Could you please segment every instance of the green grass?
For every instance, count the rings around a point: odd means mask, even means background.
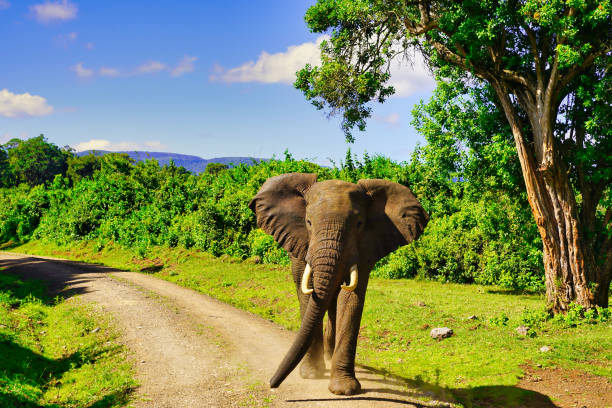
[[[549,320],[533,323],[545,308],[543,295],[517,293],[491,286],[448,284],[427,281],[371,279],[368,291],[358,346],[357,362],[385,374],[434,391],[453,395],[468,405],[479,400],[495,400],[497,406],[513,406],[529,396],[530,392],[514,387],[522,376],[524,364],[579,369],[612,380],[612,351],[611,321],[594,324],[582,322],[572,327]],[[120,269],[152,273],[157,277],[203,292],[238,307],[253,312],[294,331],[300,324],[294,285],[287,267],[241,263],[228,258],[216,258],[204,253],[182,249],[153,248],[143,260],[130,251],[111,245],[96,252],[93,244],[83,243],[63,250],[37,241],[13,249],[29,253],[60,256],[84,261],[101,263]],[[432,327],[451,327],[456,335],[441,341],[435,341],[428,336]],[[523,316],[531,317],[534,337],[519,336],[514,329],[523,323]],[[552,351],[540,353],[541,346],[549,346]],[[466,319],[472,315],[478,316],[475,320]]]
[[[16,276],[0,271],[0,407],[88,407],[95,408],[124,406],[128,402],[131,389],[136,385],[126,349],[116,342],[118,333],[109,323],[108,319],[75,298],[64,301],[58,298],[50,300],[46,295],[46,289],[41,281],[22,281]]]

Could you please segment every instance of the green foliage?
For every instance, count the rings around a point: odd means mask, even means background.
[[[208,163],[205,169],[205,173],[209,173],[215,175],[222,171],[226,170],[230,167],[228,165],[220,163]]]
[[[105,320],[90,309],[77,302],[64,303],[61,298],[49,299],[46,295],[46,287],[39,281],[22,281],[15,276],[0,272],[0,407],[121,407],[128,402],[130,390],[135,385],[130,364],[126,362],[126,350],[115,342],[117,335]],[[91,332],[97,326],[103,328],[95,333]]]
[[[80,157],[75,155],[68,158],[66,176],[71,179],[73,183],[76,183],[83,178],[91,177],[96,171],[100,170],[103,158],[92,153]]]
[[[82,178],[57,176],[50,185],[30,188],[24,185],[7,191],[0,198],[0,242],[21,243],[33,238],[61,245],[69,245],[82,240],[95,242],[96,251],[101,251],[112,242],[133,249],[139,258],[146,257],[151,247],[160,246],[191,248],[206,251],[216,256],[225,254],[240,259],[257,256],[264,263],[288,264],[288,256],[272,237],[255,228],[255,216],[247,205],[267,178],[289,172],[316,172],[319,180],[340,179],[353,182],[367,178],[384,178],[410,186],[432,216],[429,226],[418,241],[400,249],[379,262],[374,275],[393,279],[412,277],[449,282],[496,284],[518,289],[539,290],[543,287],[542,259],[539,238],[524,200],[512,198],[511,192],[486,193],[486,189],[464,180],[464,173],[440,162],[433,148],[424,147],[416,152],[410,164],[399,164],[380,156],[358,158],[348,151],[344,161],[330,170],[308,162],[294,160],[287,151],[285,161],[274,160],[251,166],[241,165],[215,174],[207,173],[195,176],[172,164],[160,168],[154,159],[134,164],[126,155],[107,154],[99,159],[100,169]],[[449,148],[445,153],[457,155]]]
[[[580,227],[580,242],[571,243],[572,251],[585,253],[586,276],[601,276],[599,284],[608,283],[612,229],[609,223],[612,181],[612,135],[609,124],[612,117],[610,33],[612,29],[612,2],[569,0],[561,1],[521,0],[513,1],[446,1],[319,0],[306,11],[305,19],[312,31],[330,35],[321,45],[321,64],[315,67],[307,65],[297,73],[295,85],[316,108],[340,115],[347,140],[353,141],[353,129],[364,130],[374,101],[384,102],[394,91],[390,81],[390,69],[402,58],[412,59],[413,52],[420,53],[439,81],[434,100],[415,108],[414,124],[429,143],[420,153],[431,166],[422,168],[420,176],[429,182],[422,200],[435,205],[431,212],[445,211],[446,202],[430,196],[444,189],[457,197],[457,187],[448,184],[448,174],[458,173],[469,180],[468,187],[458,193],[478,196],[484,191],[518,193],[524,189],[520,174],[540,181],[528,184],[534,207],[547,207],[548,199],[575,202],[570,212]],[[540,211],[542,234],[551,237],[558,221],[552,211]],[[497,276],[507,268],[499,259]],[[522,154],[516,155],[515,144]]]
[[[8,162],[13,180],[13,185],[21,183],[26,183],[32,186],[44,183],[51,180],[58,174],[64,174],[67,167],[67,160],[72,155],[70,151],[60,149],[55,145],[47,141],[42,134],[40,136],[25,140],[13,139],[2,146],[8,156]],[[0,171],[3,170],[0,163]]]
[[[566,328],[571,327],[576,327],[580,325],[588,324],[607,323],[612,317],[612,308],[605,308],[597,306],[593,308],[587,309],[580,305],[574,303],[570,303],[567,312],[562,314],[551,315],[549,311],[544,309],[537,310],[525,309],[522,314],[520,322],[531,329],[542,329],[546,322],[551,322]]]
[[[307,65],[297,73],[295,85],[317,109],[328,108],[331,114],[342,114],[342,127],[348,139],[353,140],[351,130],[355,127],[363,131],[372,111],[370,101],[384,102],[395,90],[389,83],[391,65],[417,50],[425,54],[430,67],[443,76],[462,77],[466,83],[473,83],[476,77],[492,82],[498,80],[511,82],[520,76],[534,82],[536,66],[543,60],[545,66],[538,68],[547,73],[553,70],[561,75],[581,69],[581,63],[588,67],[598,56],[603,55],[598,64],[605,69],[605,55],[609,48],[606,36],[600,33],[610,33],[612,7],[610,1],[556,1],[522,0],[513,2],[449,1],[390,2],[377,0],[346,1],[340,0],[319,0],[305,13],[305,21],[313,32],[332,34],[330,39],[321,43],[321,66]]]
[[[26,241],[30,239],[34,231],[38,226],[42,215],[49,209],[49,191],[42,186],[38,186],[31,188],[24,184],[18,187],[9,189],[7,188],[0,189],[0,243],[14,242],[16,243]]]
[[[538,328],[545,322],[551,318],[550,312],[545,309],[538,310],[524,309],[521,318],[521,323],[531,329]]]
[[[14,177],[8,161],[8,155],[6,151],[0,145],[0,188],[10,186],[12,183]]]
[[[603,323],[608,321],[612,316],[612,310],[609,308],[605,308],[597,306],[596,308],[586,309],[582,306],[571,302],[565,314],[558,314],[553,319],[554,322],[568,327],[575,327],[581,324],[589,323],[593,324],[599,322]]]
[[[259,257],[263,263],[271,263],[283,265],[287,265],[291,263],[287,253],[281,248],[278,245],[271,235],[267,234],[260,229],[253,229],[248,237],[248,241],[250,249],[250,255]]]
[[[507,326],[510,319],[509,318],[506,314],[506,313],[502,312],[500,315],[492,317],[489,319],[489,323],[493,326],[499,326],[497,327],[503,326]]]

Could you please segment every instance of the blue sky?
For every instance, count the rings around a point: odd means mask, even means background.
[[[320,35],[310,33],[303,19],[306,10],[315,1],[190,1],[0,0],[0,115],[0,144],[13,137],[32,137],[42,133],[52,142],[60,146],[69,145],[79,150],[90,148],[114,150],[135,149],[193,154],[208,158],[224,156],[280,157],[286,148],[296,157],[328,163],[327,159],[342,160],[348,147],[339,126],[339,118],[330,118],[310,105],[292,85],[294,72],[306,62],[317,62]],[[349,146],[356,153],[382,154],[397,160],[407,160],[416,143],[423,140],[410,125],[412,106],[420,100],[430,98],[434,83],[419,62],[414,67],[394,65],[392,80],[400,92],[385,104],[376,106],[366,132],[356,134],[357,142]]]

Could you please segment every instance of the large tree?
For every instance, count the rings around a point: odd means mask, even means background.
[[[299,72],[295,84],[315,106],[343,116],[342,126],[349,141],[353,138],[351,131],[355,126],[363,131],[371,111],[370,101],[382,102],[395,92],[389,84],[391,63],[398,58],[408,58],[413,51],[421,52],[431,69],[441,77],[460,78],[466,85],[487,86],[491,91],[491,100],[504,115],[511,129],[530,205],[542,239],[548,303],[553,312],[565,311],[571,301],[590,308],[596,305],[607,306],[612,268],[612,212],[610,202],[612,178],[611,91],[608,71],[612,61],[611,0],[520,0],[496,1],[320,0],[306,12],[306,20],[312,31],[331,33],[331,39],[322,43],[322,63],[319,67],[307,66]]]
[[[67,167],[67,160],[72,154],[69,150],[60,148],[54,144],[47,141],[42,134],[36,137],[25,140],[17,139],[13,139],[6,143],[3,147],[7,152],[8,156],[8,160],[13,178],[12,184],[26,183],[32,186],[44,183],[52,180],[58,174],[64,174]]]

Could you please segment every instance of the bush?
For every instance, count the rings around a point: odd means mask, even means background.
[[[420,239],[411,244],[399,249],[378,263],[373,273],[376,276],[388,278],[407,278],[416,277],[446,282],[493,284],[515,289],[540,290],[544,288],[543,264],[538,233],[530,221],[530,214],[507,196],[499,196],[496,201],[486,196],[474,203],[466,199],[461,200],[455,205],[458,210],[447,215],[441,214],[432,218]]]
[[[267,234],[260,229],[255,229],[249,234],[248,239],[250,250],[250,256],[257,256],[261,259],[263,263],[271,263],[284,265],[288,265],[290,262],[289,256],[285,250],[278,246],[273,237]]]
[[[418,161],[409,165],[396,163],[386,158],[365,156],[361,163],[348,151],[344,164],[330,169],[305,161],[295,161],[287,152],[284,160],[273,160],[250,166],[241,165],[218,172],[193,175],[172,164],[160,167],[154,159],[135,164],[126,155],[109,154],[99,158],[99,169],[78,177],[56,176],[52,183],[31,188],[26,185],[4,190],[0,200],[0,243],[26,241],[32,238],[50,241],[61,246],[81,240],[93,240],[98,251],[109,241],[131,248],[142,258],[152,246],[196,248],[217,256],[226,255],[242,259],[256,256],[266,263],[289,264],[288,254],[274,242],[273,238],[256,228],[255,216],[247,205],[268,177],[291,172],[316,172],[319,180],[340,179],[353,182],[363,178],[383,178],[409,185],[417,195],[432,218],[422,237],[417,241],[399,249],[378,263],[372,274],[387,278],[418,278],[452,282],[496,284],[511,288],[537,290],[543,287],[541,243],[524,198],[512,198],[504,192],[482,194],[476,199],[463,191],[467,188],[462,182],[445,180]]]

